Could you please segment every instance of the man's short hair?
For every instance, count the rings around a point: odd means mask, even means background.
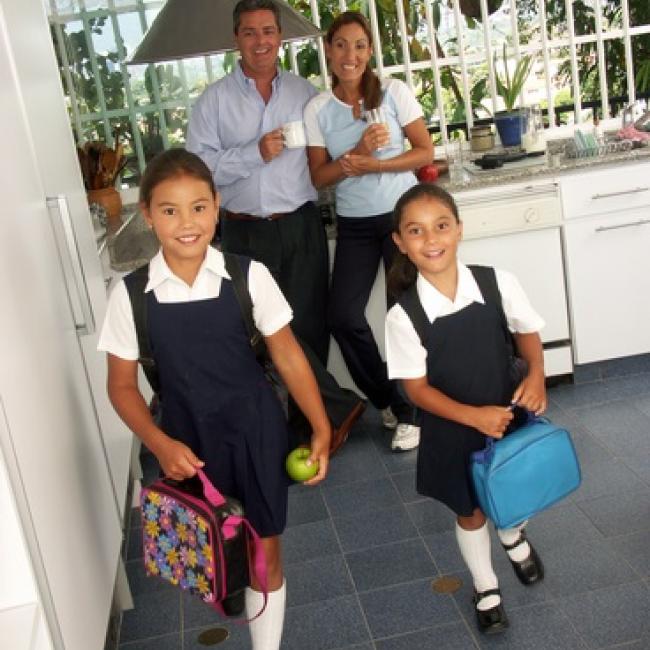
[[[273,12],[277,26],[279,31],[281,31],[280,10],[277,4],[271,0],[239,0],[233,11],[233,29],[235,36],[238,32],[241,20],[241,15],[245,13],[261,10],[269,10]]]

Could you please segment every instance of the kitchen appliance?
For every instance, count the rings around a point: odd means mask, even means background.
[[[106,394],[106,359],[96,351],[98,332],[107,305],[104,280],[71,130],[44,4],[39,0],[3,3],[0,15],[0,115],[7,128],[3,142],[12,159],[5,167],[0,239],[0,295],[5,306],[0,323],[0,457],[19,529],[10,555],[4,555],[5,564],[12,564],[14,553],[27,559],[18,576],[0,580],[0,625],[3,649],[87,650],[104,647],[117,576],[126,576],[120,559],[133,438],[111,407]],[[0,525],[5,533],[6,503],[0,499]],[[28,621],[17,616],[27,606],[35,614]]]
[[[573,372],[561,232],[562,210],[558,185],[547,180],[533,181],[528,177],[524,182],[511,185],[505,184],[459,192],[455,196],[463,225],[463,240],[459,249],[459,256],[464,263],[492,266],[514,273],[534,307],[546,323],[540,333],[544,348],[544,364],[546,377],[566,375]],[[510,168],[505,166],[500,170],[483,171],[475,167],[479,174],[507,173]],[[511,163],[513,166],[530,163],[531,158]]]

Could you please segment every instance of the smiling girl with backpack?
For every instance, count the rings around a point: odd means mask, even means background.
[[[280,644],[285,610],[285,590],[280,551],[280,535],[286,526],[288,478],[283,467],[289,446],[283,409],[256,358],[222,254],[210,246],[216,226],[219,202],[210,170],[197,156],[179,148],[162,153],[149,163],[140,185],[140,209],[161,243],[161,249],[150,263],[146,294],[148,338],[159,376],[163,407],[160,427],[154,422],[138,386],[139,349],[132,309],[124,280],[117,285],[111,295],[98,349],[108,352],[108,393],[115,409],[127,425],[156,456],[165,475],[178,481],[193,476],[200,467],[220,492],[239,499],[249,520],[262,539],[267,562],[269,595],[266,611],[249,624],[254,650],[277,650]],[[313,374],[289,326],[292,311],[265,266],[245,258],[239,258],[247,276],[256,328],[263,334],[271,359],[291,394],[312,426],[311,461],[320,463],[317,475],[308,484],[321,482],[327,473],[330,427]],[[258,584],[246,590],[247,618],[254,618],[264,601]]]

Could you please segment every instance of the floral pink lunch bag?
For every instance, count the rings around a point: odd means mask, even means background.
[[[250,574],[254,575],[264,591],[264,606],[257,616],[261,614],[266,605],[267,587],[265,558],[259,537],[244,515],[241,504],[234,499],[225,497],[214,487],[202,470],[198,470],[197,476],[180,482],[165,478],[156,481],[141,491],[141,510],[143,525],[144,568],[149,576],[158,576],[200,598],[221,613],[232,616],[241,614],[244,608],[244,590],[250,583]]]

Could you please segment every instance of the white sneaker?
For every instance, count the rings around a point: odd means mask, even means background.
[[[419,445],[420,437],[420,427],[412,424],[400,423],[397,426],[391,442],[391,449],[394,451],[405,451],[413,449]]]
[[[398,421],[397,417],[393,414],[392,410],[390,406],[380,411],[381,415],[382,423],[385,428],[392,430],[396,429],[398,425]]]

